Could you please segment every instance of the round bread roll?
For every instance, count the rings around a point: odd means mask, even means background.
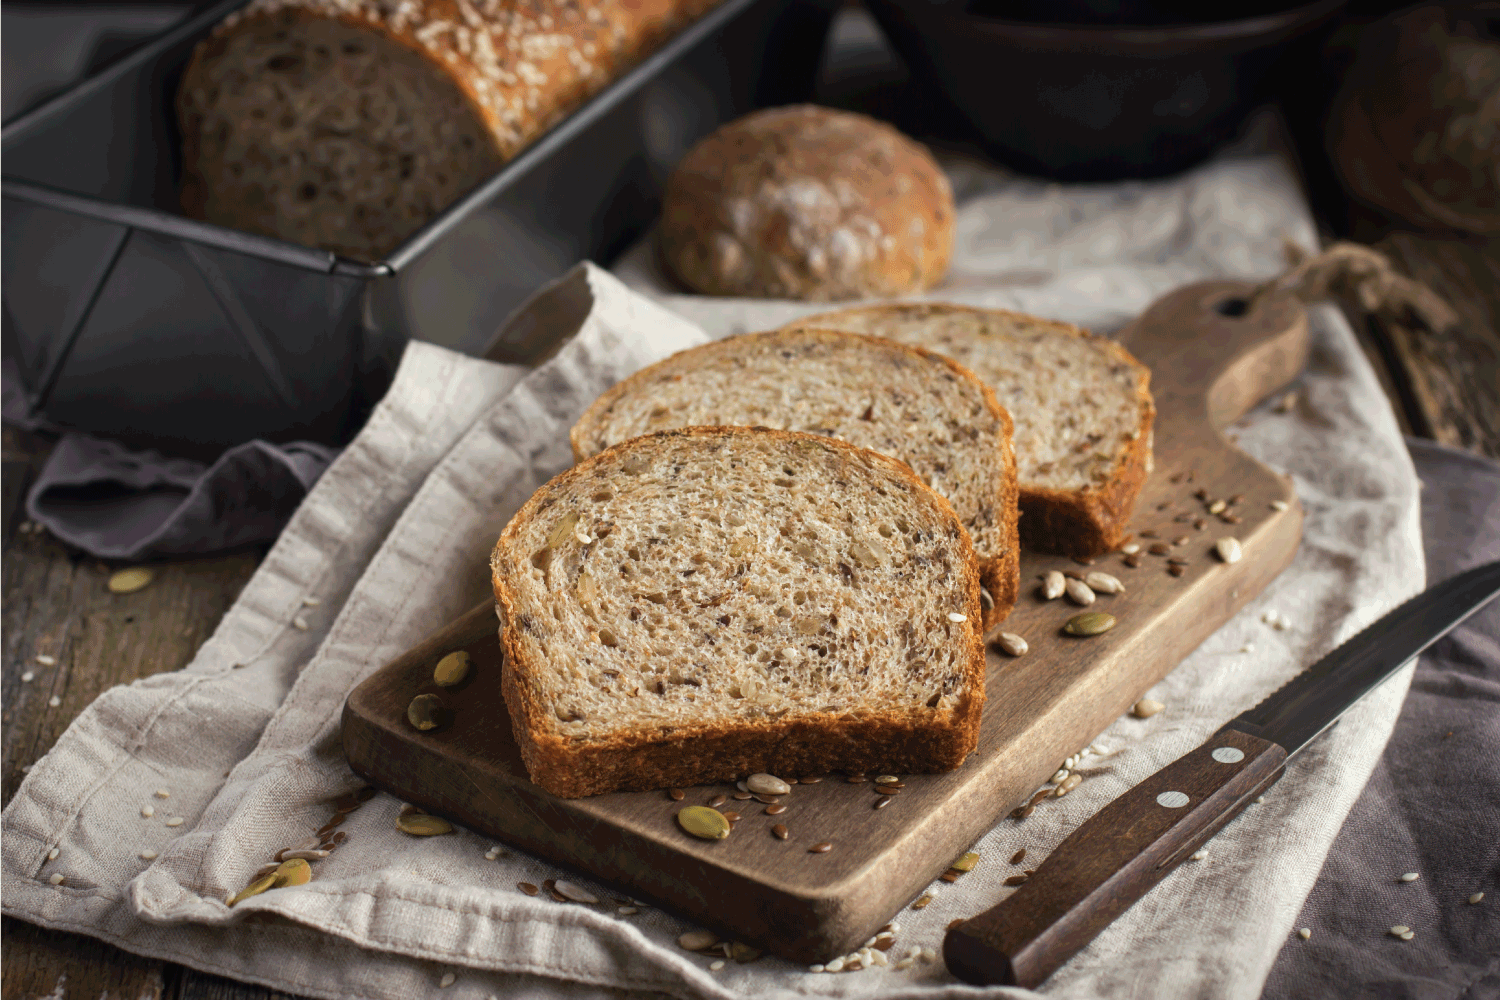
[[[801,104],[758,112],[729,123],[703,140],[686,155],[669,180],[664,197],[659,249],[665,265],[686,286],[705,294],[826,301],[908,294],[929,288],[944,276],[952,253],[955,211],[951,184],[926,148],[888,125],[865,116]]]

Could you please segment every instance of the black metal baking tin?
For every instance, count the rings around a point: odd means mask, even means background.
[[[55,424],[104,434],[133,445],[204,458],[248,438],[344,443],[388,384],[409,337],[513,362],[535,361],[531,344],[490,344],[507,315],[534,289],[585,258],[606,263],[643,234],[656,216],[667,173],[693,143],[719,124],[752,110],[808,98],[835,0],[726,0],[583,106],[377,263],[371,264],[182,217],[179,213],[180,149],[172,103],[183,66],[197,41],[246,0],[228,0],[208,8],[89,80],[7,124],[2,134],[4,354],[16,361],[34,413]]]

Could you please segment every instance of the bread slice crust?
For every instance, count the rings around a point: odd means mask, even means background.
[[[975,325],[1045,331],[1050,336],[1081,338],[1116,364],[1132,372],[1135,382],[1133,395],[1138,421],[1131,434],[1112,444],[1110,476],[1077,489],[1058,489],[1027,479],[1027,441],[1018,429],[1015,443],[1019,477],[1020,539],[1025,549],[1084,558],[1096,557],[1115,549],[1127,539],[1129,519],[1151,466],[1152,431],[1155,409],[1149,386],[1150,372],[1120,344],[1072,325],[1007,310],[977,308],[941,303],[901,303],[841,310],[809,316],[783,328],[830,328],[884,336],[906,343],[941,350],[926,334],[929,326],[971,318]],[[968,366],[986,382],[985,365],[970,357]],[[977,335],[973,353],[983,355]]]
[[[558,797],[571,798],[619,790],[645,790],[735,779],[759,771],[791,775],[890,768],[902,774],[956,769],[976,747],[985,693],[985,665],[978,593],[978,561],[951,505],[919,481],[904,463],[845,443],[799,432],[737,427],[691,427],[632,439],[573,466],[537,491],[505,528],[492,555],[492,579],[505,661],[501,686],[521,755],[533,782]],[[809,710],[784,718],[720,719],[581,739],[562,732],[555,705],[546,704],[538,674],[546,665],[532,662],[521,632],[538,627],[526,617],[544,610],[525,606],[517,582],[530,560],[521,537],[534,520],[556,504],[573,502],[574,492],[615,473],[631,457],[652,458],[677,441],[709,449],[764,443],[811,452],[851,477],[865,475],[910,495],[914,514],[934,515],[957,555],[954,599],[962,601],[963,622],[948,620],[957,639],[953,650],[962,672],[950,703],[883,709]],[[830,496],[840,487],[827,483]]]
[[[945,355],[885,338],[830,330],[803,328],[741,335],[690,348],[639,371],[610,388],[589,407],[569,431],[575,460],[582,460],[638,433],[684,426],[681,416],[669,411],[651,420],[650,427],[611,433],[610,423],[624,402],[659,398],[655,387],[718,372],[740,360],[746,365],[734,375],[766,375],[769,361],[777,364],[774,374],[796,384],[801,358],[814,351],[823,356],[867,357],[866,367],[850,375],[864,374],[872,400],[883,389],[878,377],[890,362],[932,366],[953,377],[976,396],[998,428],[989,438],[1000,459],[1002,474],[986,500],[963,505],[948,497],[971,532],[980,560],[984,628],[989,629],[1002,622],[1016,604],[1019,590],[1018,490],[1011,415],[997,401],[992,390],[974,372]],[[800,400],[811,404],[804,410],[785,409],[777,414],[784,429],[831,435],[836,428],[848,433],[873,433],[873,437],[850,442],[871,448],[883,425],[893,433],[884,438],[901,449],[874,448],[922,471],[921,453],[933,451],[931,445],[906,435],[904,427],[894,426],[885,399],[878,413],[872,404],[864,418],[854,420],[832,400],[803,392]]]

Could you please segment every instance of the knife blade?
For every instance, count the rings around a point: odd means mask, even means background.
[[[1282,774],[1287,759],[1305,747],[1367,693],[1500,593],[1500,561],[1460,573],[1407,601],[1329,653],[1251,709],[1228,721],[1207,742],[1150,776],[1113,801],[1069,835],[1018,889],[998,905],[949,929],[943,944],[948,970],[968,983],[1037,986],[1239,813]]]

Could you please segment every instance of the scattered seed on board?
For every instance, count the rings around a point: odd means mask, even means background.
[[[1149,718],[1160,712],[1164,709],[1163,703],[1152,699],[1142,699],[1133,706],[1132,712],[1138,718],[1144,719]]]
[[[1089,606],[1095,601],[1095,595],[1092,589],[1083,581],[1074,579],[1066,579],[1065,588],[1069,600],[1081,606]]]
[[[954,612],[950,612],[947,617],[951,622],[960,623],[967,621],[967,616],[961,613]]]
[[[773,836],[780,840],[787,840],[789,836],[789,830],[785,825],[778,823],[771,828],[771,832]]]
[[[832,842],[824,841],[813,845],[807,849],[809,853],[826,853],[830,851],[832,847]]]
[[[456,980],[456,974],[449,972],[444,974],[439,981],[439,988],[445,988],[450,987]]]
[[[1119,579],[1110,574],[1100,571],[1091,571],[1085,576],[1084,581],[1095,593],[1118,594],[1125,592],[1125,587]]]
[[[737,812],[728,811],[721,813],[731,826],[739,821],[741,817]]]
[[[1471,895],[1468,899],[1468,903],[1471,905],[1478,905],[1485,898],[1485,893],[1481,891]]]
[[[1184,575],[1186,570],[1185,566],[1180,563],[1175,563],[1168,566],[1167,570],[1169,574],[1174,577],[1180,577]]]
[[[1072,616],[1064,626],[1064,630],[1067,634],[1080,637],[1097,635],[1107,631],[1115,626],[1117,622],[1114,616],[1103,612],[1090,612]]]
[[[1125,556],[1122,561],[1123,565],[1132,569],[1137,568],[1141,565],[1142,559],[1141,553],[1137,552]]]
[[[555,890],[572,901],[587,904],[598,904],[599,898],[585,889],[571,882],[560,880],[555,883]]]
[[[423,814],[411,814],[397,817],[396,827],[403,832],[415,836],[437,836],[452,833],[454,829],[452,825],[442,818]]]
[[[1232,536],[1226,536],[1217,540],[1215,544],[1215,552],[1223,562],[1232,564],[1241,560],[1243,554],[1240,542]]]
[[[1404,883],[1416,881],[1421,876],[1416,872],[1408,872],[1403,874],[1399,877],[1399,881]]]
[[[737,801],[748,801],[754,797],[749,791],[736,791],[731,797]]]
[[[1170,546],[1162,542],[1158,542],[1151,545],[1148,551],[1150,554],[1160,556],[1168,554],[1171,550]]]
[[[791,791],[791,786],[781,779],[767,773],[756,773],[745,780],[746,790],[752,793],[767,795],[785,795]]]
[[[1001,632],[997,638],[996,645],[1009,656],[1018,657],[1028,652],[1029,646],[1024,638],[1014,633],[1006,632]]]
[[[1212,502],[1208,507],[1208,513],[1217,515],[1226,509],[1228,505],[1223,499]]]
[[[767,815],[776,816],[787,811],[788,806],[778,803],[774,803],[767,806],[764,812]]]
[[[1055,570],[1047,573],[1041,587],[1041,595],[1044,600],[1053,600],[1062,595],[1066,588],[1067,581],[1061,572]]]
[[[137,567],[121,570],[111,575],[106,586],[112,593],[121,594],[130,594],[147,587],[154,577],[153,571],[143,567]]]
[[[1310,939],[1312,933],[1310,928],[1304,927],[1299,929],[1297,933],[1300,938],[1304,940]]]
[[[895,800],[890,796],[881,796],[873,803],[873,808],[877,810],[885,807]]]
[[[728,797],[723,794],[717,794],[710,799],[706,805],[710,808],[717,808],[723,805],[728,801]]]
[[[639,912],[638,908],[626,905],[617,907],[617,914],[624,916],[634,915]]]
[[[685,797],[685,790],[674,788],[668,791],[669,798],[675,801],[682,801]]]
[[[688,833],[701,839],[716,840],[726,838],[730,831],[730,822],[725,815],[710,807],[702,806],[693,806],[680,809],[676,816],[678,824]]]
[[[422,694],[415,697],[408,706],[407,717],[411,725],[419,731],[429,731],[436,728],[441,723],[444,709],[441,699],[433,694]]]
[[[441,658],[435,666],[433,674],[434,682],[442,687],[452,687],[462,683],[470,674],[472,659],[468,651],[458,650],[450,653]]]

